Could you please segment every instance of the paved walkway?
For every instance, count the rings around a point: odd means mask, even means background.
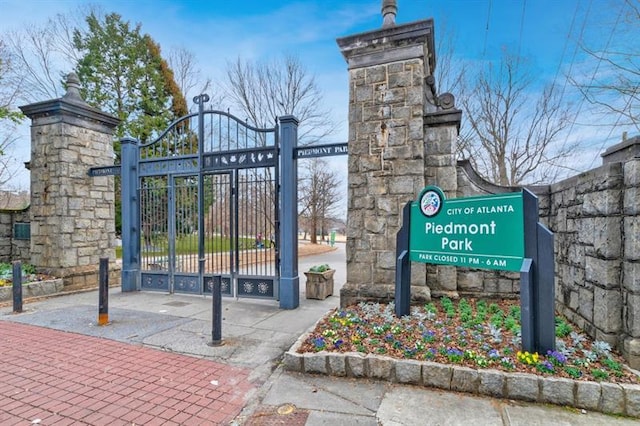
[[[300,275],[300,308],[293,310],[280,310],[276,301],[248,299],[223,299],[222,346],[210,347],[212,325],[210,297],[146,292],[122,293],[116,288],[110,291],[110,325],[97,327],[98,293],[93,291],[50,298],[25,304],[23,314],[13,314],[10,307],[0,307],[0,425],[114,425],[230,424],[235,425],[361,425],[380,426],[445,425],[638,425],[637,420],[547,405],[522,403],[378,381],[299,374],[282,370],[280,363],[283,353],[320,318],[339,304],[339,287],[346,279],[344,245],[339,244],[339,250],[318,256],[300,258],[299,270],[304,271],[314,264],[327,263],[336,268],[334,295],[324,300],[305,299],[305,275]]]
[[[22,424],[67,425],[76,424],[99,425],[192,425],[227,424],[238,415],[255,388],[248,380],[250,370],[129,344],[0,320],[0,352],[3,356],[0,371],[0,393],[2,397],[0,412],[0,425]]]

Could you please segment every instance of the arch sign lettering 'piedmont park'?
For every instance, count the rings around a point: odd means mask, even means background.
[[[524,229],[522,192],[470,197],[447,200],[440,188],[428,185],[411,205],[410,238],[410,260],[417,262],[511,271],[520,271],[524,257]]]

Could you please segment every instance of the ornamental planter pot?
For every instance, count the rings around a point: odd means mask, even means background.
[[[306,299],[316,299],[323,300],[327,297],[333,294],[335,269],[330,269],[323,272],[314,272],[310,271],[304,272],[306,279]]]

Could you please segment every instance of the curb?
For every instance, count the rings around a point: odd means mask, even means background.
[[[23,299],[46,296],[62,292],[64,287],[62,278],[58,278],[58,279],[39,281],[23,284],[22,289],[23,295]],[[12,301],[13,296],[13,291],[12,286],[0,287],[0,302]]]
[[[372,354],[319,352],[301,354],[296,352],[310,333],[304,333],[284,355],[283,362],[284,369],[300,373],[321,374],[341,377],[366,378],[436,388],[448,391],[455,391],[491,397],[567,406],[605,413],[640,418],[640,385],[603,382],[582,381],[562,378],[544,377],[526,373],[511,373],[490,369],[476,369],[427,361],[403,360]]]

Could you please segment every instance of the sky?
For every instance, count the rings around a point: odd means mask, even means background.
[[[347,142],[348,76],[346,63],[336,43],[336,38],[381,28],[381,0],[307,0],[293,1],[253,0],[230,2],[218,0],[200,1],[93,1],[107,12],[118,12],[125,20],[142,24],[142,31],[151,35],[165,51],[173,47],[184,47],[194,53],[204,76],[219,82],[223,77],[226,64],[238,58],[253,60],[266,60],[288,54],[296,55],[309,72],[314,75],[327,105],[340,125],[339,130],[324,142]],[[454,58],[480,64],[487,61],[498,61],[504,49],[526,57],[535,71],[535,83],[542,86],[551,82],[566,87],[566,73],[589,75],[593,67],[588,67],[583,54],[576,48],[578,40],[596,45],[605,43],[610,34],[600,24],[617,20],[617,7],[624,0],[398,0],[397,24],[430,18],[434,18],[436,46],[440,36],[454,40]],[[16,30],[27,24],[41,24],[57,13],[69,13],[85,2],[66,0],[49,1],[25,0],[0,0],[0,32]],[[579,161],[583,169],[600,165],[599,153],[620,139],[622,130],[581,125],[572,126],[570,137],[581,141],[583,145]],[[13,155],[19,163],[29,160],[28,126],[23,126],[24,135],[14,147]],[[29,189],[28,172],[23,171],[16,178],[12,185],[19,189]],[[346,161],[331,161],[340,171],[346,184]],[[581,121],[591,123],[594,119],[587,117]],[[583,116],[590,107],[584,106]]]

